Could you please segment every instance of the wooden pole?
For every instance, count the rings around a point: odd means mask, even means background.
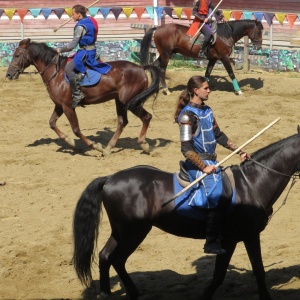
[[[71,18],[65,22],[61,25],[55,29],[54,28],[54,32],[56,32],[62,27],[72,20],[72,18]],[[94,2],[87,7],[88,8],[89,8],[101,0],[98,0]]]
[[[252,141],[258,137],[264,132],[280,120],[280,117],[277,118],[277,119],[272,122],[267,126],[250,139],[241,146],[239,147],[235,150],[229,155],[225,158],[215,165],[215,167],[219,167],[221,165],[229,159],[234,155],[240,151],[247,145],[252,142]],[[209,174],[205,173],[204,174],[195,180],[186,187],[183,189],[172,198],[165,202],[162,206],[163,207],[181,195],[187,190],[197,183]]]

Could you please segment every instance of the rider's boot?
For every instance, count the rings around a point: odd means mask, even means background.
[[[198,57],[201,58],[205,58],[207,57],[206,52],[209,42],[209,41],[204,40],[204,41],[201,48],[199,54],[198,52]]]
[[[80,102],[84,97],[80,89],[79,82],[83,79],[84,75],[84,74],[81,73],[70,79],[70,84],[72,92],[73,100],[72,108],[75,108]]]
[[[222,215],[220,212],[213,210],[209,210],[207,215],[206,226],[206,242],[204,246],[204,252],[210,254],[225,254],[226,250],[222,249],[220,245],[219,238],[221,230]]]

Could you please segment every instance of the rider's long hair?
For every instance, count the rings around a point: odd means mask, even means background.
[[[194,97],[194,89],[196,88],[198,89],[207,81],[205,77],[201,76],[192,76],[189,80],[187,84],[187,88],[183,90],[179,97],[177,101],[174,117],[174,120],[177,124],[178,120],[178,117],[182,109],[187,105],[190,100],[190,99]]]

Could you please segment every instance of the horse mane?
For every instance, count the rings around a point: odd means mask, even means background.
[[[43,61],[46,65],[49,65],[50,64],[57,53],[55,49],[51,47],[50,47],[45,43],[31,42],[28,49],[31,57],[34,60],[39,60]],[[61,58],[60,61],[61,63],[67,60],[67,57],[61,56],[59,57]]]
[[[217,28],[217,33],[218,35],[226,38],[230,38],[234,35],[239,35],[244,31],[245,27],[250,25],[255,26],[256,22],[255,20],[237,20],[235,21],[230,21],[223,23],[218,23]],[[259,26],[262,31],[263,28],[261,22],[259,22],[260,24]]]

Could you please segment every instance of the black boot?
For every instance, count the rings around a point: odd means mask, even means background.
[[[225,254],[226,250],[222,249],[219,242],[219,237],[221,229],[222,214],[220,212],[213,210],[209,210],[207,215],[206,226],[206,242],[204,246],[204,252],[210,254]]]
[[[205,40],[204,41],[201,47],[200,51],[198,55],[199,58],[205,58],[207,57],[206,52],[209,42]]]
[[[84,96],[80,90],[79,82],[81,81],[84,75],[83,73],[81,77],[79,78],[76,76],[70,79],[70,84],[73,96],[73,101],[72,108],[75,108],[84,97]]]

